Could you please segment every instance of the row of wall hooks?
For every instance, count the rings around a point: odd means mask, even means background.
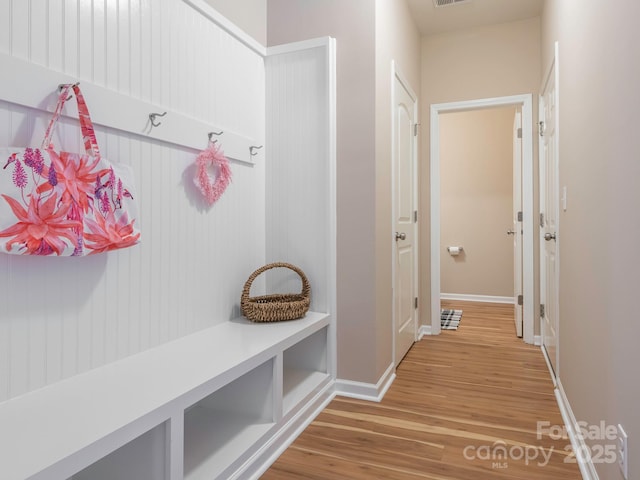
[[[231,124],[211,122],[183,111],[170,109],[169,105],[153,103],[148,99],[140,98],[94,83],[90,80],[77,78],[43,66],[26,59],[0,52],[0,60],[6,71],[13,73],[0,81],[0,100],[31,109],[45,119],[50,117],[54,106],[61,93],[57,86],[62,85],[63,91],[78,82],[84,96],[91,105],[92,120],[99,136],[104,134],[104,128],[127,133],[145,141],[155,139],[166,145],[174,145],[194,151],[199,151],[207,145],[207,134],[212,131],[216,133],[225,130],[222,136],[212,136],[211,140],[218,139],[218,144],[222,144],[226,156],[235,162],[253,165],[266,154],[266,145],[260,149],[256,148],[263,145],[264,128],[256,129],[252,120],[253,114],[235,131]],[[73,105],[67,105],[61,113],[62,117],[74,119],[77,113]],[[29,79],[28,85],[24,85],[24,79]]]
[[[213,131],[212,132],[208,132],[208,141],[214,144],[218,142],[218,140],[216,139],[212,139],[213,136],[219,136],[221,135],[225,132],[221,130],[221,131],[217,132]],[[250,146],[249,151],[250,149],[250,156],[254,156],[257,155],[257,150],[258,150],[264,147],[261,145],[259,146]]]
[[[161,126],[163,122],[156,120],[160,117],[166,116],[169,112],[165,111],[161,113],[155,112],[149,113],[148,117],[152,128]],[[223,130],[218,131],[211,131],[207,133],[208,139],[210,143],[214,144],[218,142],[218,139],[212,138],[215,136],[220,136],[224,134]],[[249,147],[250,158],[257,155],[259,150],[263,148],[263,145],[253,145]],[[58,84],[58,90],[61,91],[66,85],[75,86],[80,85],[80,82],[76,82],[75,84]],[[71,100],[71,96],[67,99],[67,100]]]
[[[152,127],[157,127],[161,125],[161,122],[156,122],[156,118],[165,116],[167,113],[166,111],[162,113],[150,113],[149,117]],[[218,141],[217,139],[213,139],[213,136],[219,136],[225,133],[222,129],[219,132],[211,131],[207,134],[209,142],[213,144],[217,143]],[[259,153],[257,151],[263,147],[263,145],[256,146],[254,145],[249,148],[251,158]]]

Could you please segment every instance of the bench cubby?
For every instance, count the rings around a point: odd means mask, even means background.
[[[329,380],[329,374],[327,368],[327,340],[328,328],[323,328],[287,349],[283,353],[283,414],[286,415]]]
[[[163,423],[124,445],[108,455],[71,477],[70,480],[107,480],[120,479],[153,480],[167,478],[167,463],[166,448],[168,436],[167,424]]]
[[[184,415],[184,479],[189,480],[206,480],[219,477],[227,470],[233,470],[234,465],[244,460],[244,452],[250,451],[252,446],[262,439],[275,426],[274,409],[274,358],[262,364],[186,409]]]

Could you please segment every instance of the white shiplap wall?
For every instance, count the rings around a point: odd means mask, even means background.
[[[269,146],[269,160],[266,173],[267,238],[266,249],[268,261],[286,261],[301,267],[311,283],[311,310],[322,312],[335,312],[332,303],[334,257],[335,233],[332,229],[333,221],[333,174],[334,142],[331,105],[331,40],[318,39],[269,49],[266,61],[267,111],[267,142]],[[296,275],[276,271],[266,276],[269,291],[298,292],[300,282]]]
[[[131,249],[85,258],[34,258],[0,255],[0,402],[239,315],[238,302],[244,280],[265,261],[264,166],[258,161],[255,166],[232,162],[233,182],[219,202],[207,209],[192,183],[192,164],[198,151],[116,130],[97,127],[98,140],[104,157],[132,165],[136,178],[143,243]],[[182,0],[1,0],[0,5],[0,51],[134,98],[225,128],[251,138],[264,139],[264,63],[263,58]],[[0,101],[0,145],[25,146],[39,144],[49,113]],[[80,151],[82,144],[76,123],[64,118],[57,143],[67,150]],[[101,98],[87,98],[90,110]]]

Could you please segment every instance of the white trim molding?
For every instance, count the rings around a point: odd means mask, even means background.
[[[468,301],[473,302],[496,303],[514,304],[516,300],[512,297],[502,296],[474,295],[476,294],[461,294],[441,293],[440,298],[442,300]]]
[[[418,336],[418,341],[421,340],[424,336],[428,336],[432,335],[432,329],[431,325],[422,325],[419,327]]]
[[[266,56],[278,55],[316,48],[326,47],[328,49],[335,47],[335,41],[332,37],[324,36],[326,37],[321,37],[273,46],[266,48]]]
[[[214,23],[223,29],[250,49],[256,53],[264,57],[266,54],[266,48],[243,30],[224,16],[203,0],[183,0],[184,2],[192,7]]]
[[[577,453],[575,457],[581,473],[583,480],[600,480],[590,455],[579,454],[578,452],[591,452],[589,446],[585,443],[583,435],[577,434],[581,429],[572,410],[559,378],[556,383],[555,396],[573,449]]]
[[[380,402],[392,384],[396,377],[394,364],[392,362],[376,384],[367,383],[340,379],[336,380],[336,395],[363,400]]]
[[[540,345],[542,354],[547,366],[552,380],[555,388],[557,387],[556,376],[549,358],[547,350],[546,350],[542,344],[542,335],[540,335]]]
[[[333,382],[323,389],[311,400],[307,406],[299,411],[289,419],[272,439],[269,441],[252,457],[239,469],[233,475],[229,480],[252,479],[259,479],[277,459],[321,412],[325,409],[335,396],[334,384]]]
[[[430,277],[431,281],[431,311],[432,333],[439,334],[441,330],[440,319],[440,246],[440,137],[439,115],[443,113],[514,105],[522,107],[523,153],[523,187],[522,191],[523,231],[530,233],[523,236],[523,341],[532,345],[534,341],[534,233],[535,229],[533,203],[534,203],[533,174],[533,94],[518,95],[438,104],[431,104],[430,109],[430,213],[431,247],[430,251],[431,267]]]

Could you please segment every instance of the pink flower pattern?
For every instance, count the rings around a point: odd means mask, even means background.
[[[108,162],[101,159],[86,103],[77,85],[64,85],[60,94],[54,115],[47,129],[42,149],[25,148],[21,155],[15,152],[9,156],[3,168],[11,177],[11,184],[16,188],[15,195],[2,194],[3,199],[9,206],[17,222],[0,232],[0,237],[10,237],[4,246],[6,252],[33,255],[71,255],[76,256],[101,252],[130,246],[138,243],[140,234],[135,232],[134,221],[130,221],[123,205],[123,197],[134,199]],[[87,155],[65,152],[56,153],[51,143],[51,134],[65,102],[69,97],[70,88],[74,90],[78,105],[79,118]]]
[[[16,200],[3,194],[2,196],[9,205],[18,220],[16,224],[0,232],[0,237],[14,236],[6,244],[7,251],[11,251],[13,244],[17,244],[24,254],[35,255],[49,255],[54,253],[60,255],[66,247],[65,238],[73,245],[77,246],[77,237],[73,230],[82,224],[67,218],[67,214],[71,206],[68,202],[57,205],[57,196],[51,196],[44,202],[32,195],[27,210]]]
[[[17,196],[1,195],[16,217],[16,223],[0,232],[0,237],[11,237],[4,246],[8,252],[15,248],[22,254],[33,255],[62,255],[66,249],[73,248],[73,255],[91,254],[131,246],[138,242],[140,234],[134,234],[133,223],[122,209],[122,196],[132,198],[112,168],[99,168],[104,162],[90,156],[50,150],[43,153],[38,149],[25,149],[21,158],[15,153],[11,155],[4,166],[4,170],[11,169],[12,182],[17,191]],[[50,164],[46,164],[45,157],[50,158]],[[29,175],[25,167],[29,167]]]

